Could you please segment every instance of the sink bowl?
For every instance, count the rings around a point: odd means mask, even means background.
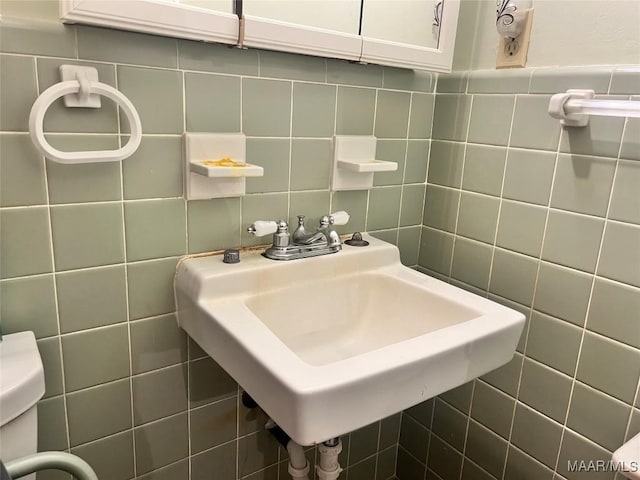
[[[309,445],[342,435],[442,393],[505,364],[512,358],[524,325],[524,316],[520,313],[401,265],[397,247],[366,235],[368,247],[344,246],[341,253],[283,262],[266,259],[257,252],[243,253],[240,264],[224,264],[220,255],[184,259],[178,267],[175,284],[178,323],[217,363],[221,365],[297,443]]]
[[[313,366],[322,366],[401,342],[475,318],[481,312],[420,288],[406,279],[380,273],[364,273],[356,275],[346,275],[314,285],[299,285],[289,288],[249,297],[244,304],[269,330],[303,361]],[[284,312],[301,312],[294,318]]]
[[[612,461],[621,475],[629,479],[636,480],[640,480],[640,434],[637,434],[614,452],[612,456]]]

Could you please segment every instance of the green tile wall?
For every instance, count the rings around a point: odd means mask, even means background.
[[[636,120],[593,118],[585,129],[563,129],[546,112],[549,95],[571,88],[588,88],[635,100],[640,92],[640,66],[462,72],[438,77],[419,264],[421,271],[521,311],[529,318],[513,361],[460,388],[403,412],[396,474],[400,480],[459,480],[470,479],[509,480],[614,479],[614,472],[593,474],[568,472],[567,460],[610,460],[612,451],[640,430],[640,277],[640,150]],[[427,409],[426,422],[414,422],[416,408]]]
[[[88,460],[103,478],[114,480],[229,478],[287,478],[285,455],[262,430],[264,419],[240,405],[239,387],[176,326],[171,285],[174,265],[182,254],[256,243],[242,231],[256,217],[316,217],[328,210],[348,209],[353,220],[340,231],[367,230],[399,246],[404,263],[525,312],[530,320],[513,361],[480,379],[344,437],[343,463],[347,480],[425,479],[572,479],[565,462],[576,457],[607,458],[620,442],[638,432],[639,425],[640,329],[639,231],[640,152],[637,120],[593,120],[588,130],[564,131],[546,113],[549,95],[570,87],[592,88],[600,94],[640,95],[638,66],[469,72],[445,76],[437,77],[407,70],[220,46],[89,27],[26,28],[0,24],[0,223],[0,312],[4,332],[35,330],[46,371],[46,393],[39,405],[40,448],[72,451]],[[63,63],[97,66],[103,82],[118,86],[136,104],[143,119],[144,141],[136,154],[120,165],[61,166],[42,159],[29,142],[26,119],[34,97],[57,79],[57,66]],[[243,131],[248,137],[248,154],[269,173],[248,183],[245,198],[187,202],[182,199],[181,134],[186,131]],[[381,138],[378,155],[398,162],[400,171],[376,176],[372,192],[329,192],[330,138],[335,134],[374,134]],[[71,111],[54,104],[45,124],[50,142],[61,149],[111,148],[127,140],[127,122],[120,125],[114,108],[107,103],[99,112]],[[38,480],[69,478],[44,473]]]
[[[399,246],[404,264],[418,264],[423,218],[426,180],[435,101],[435,74],[217,45],[82,26],[0,24],[0,29],[0,268],[1,317],[4,334],[33,329],[44,361],[47,391],[39,406],[40,448],[72,451],[91,462],[102,480],[167,480],[288,478],[284,453],[263,430],[265,419],[241,407],[238,385],[177,328],[172,284],[176,263],[182,255],[264,242],[244,234],[247,224],[259,218],[290,219],[305,213],[311,222],[327,212],[343,209],[352,213],[351,223],[339,229],[344,233],[366,230]],[[38,94],[57,81],[60,64],[95,65],[101,81],[117,87],[129,97],[141,115],[144,136],[137,152],[123,163],[63,165],[44,160],[30,143],[27,126],[28,113]],[[249,161],[265,167],[265,177],[248,179],[246,197],[185,202],[182,189],[182,137],[183,132],[245,132]],[[45,127],[50,143],[63,150],[112,149],[127,141],[128,126],[111,102],[104,100],[101,110],[67,109],[58,100],[47,114]],[[331,192],[329,188],[333,134],[378,135],[380,157],[399,163],[397,172],[377,175],[372,191]],[[351,480],[387,480],[395,475],[400,414],[346,436],[342,460]],[[628,178],[618,181],[618,203],[623,201]],[[70,479],[50,472],[39,475],[38,480]],[[619,205],[618,214],[624,218],[633,213]]]

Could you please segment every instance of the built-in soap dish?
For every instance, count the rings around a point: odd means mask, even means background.
[[[338,160],[337,164],[338,168],[358,173],[365,173],[389,171],[393,171],[397,170],[397,163],[393,162],[378,160],[372,159],[374,160],[346,160]]]
[[[215,178],[228,177],[245,177],[262,176],[264,172],[262,167],[231,159],[229,156],[218,160],[207,159],[203,160],[192,160],[190,163],[191,172],[207,177]]]
[[[184,137],[185,153],[185,168],[184,175],[186,199],[202,199],[241,196],[245,194],[246,188],[246,177],[263,176],[264,172],[262,167],[246,163],[246,139],[243,133],[223,134],[195,133],[185,133]]]
[[[377,140],[375,136],[350,136],[343,135],[334,137],[334,162],[332,180],[332,191],[370,189],[373,185],[373,173],[378,172],[396,171],[398,167],[397,163],[375,159]]]

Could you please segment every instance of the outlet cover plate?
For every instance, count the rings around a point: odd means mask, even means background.
[[[533,17],[533,8],[523,11],[526,16],[524,20],[524,28],[522,32],[514,41],[518,42],[519,46],[516,53],[510,55],[508,45],[513,40],[500,37],[498,48],[496,64],[496,68],[520,68],[526,66],[527,56],[530,40]]]

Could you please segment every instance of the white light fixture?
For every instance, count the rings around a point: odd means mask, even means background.
[[[526,10],[531,9],[531,0],[496,0],[496,25],[499,35],[506,38],[518,38],[524,29],[526,21]]]

